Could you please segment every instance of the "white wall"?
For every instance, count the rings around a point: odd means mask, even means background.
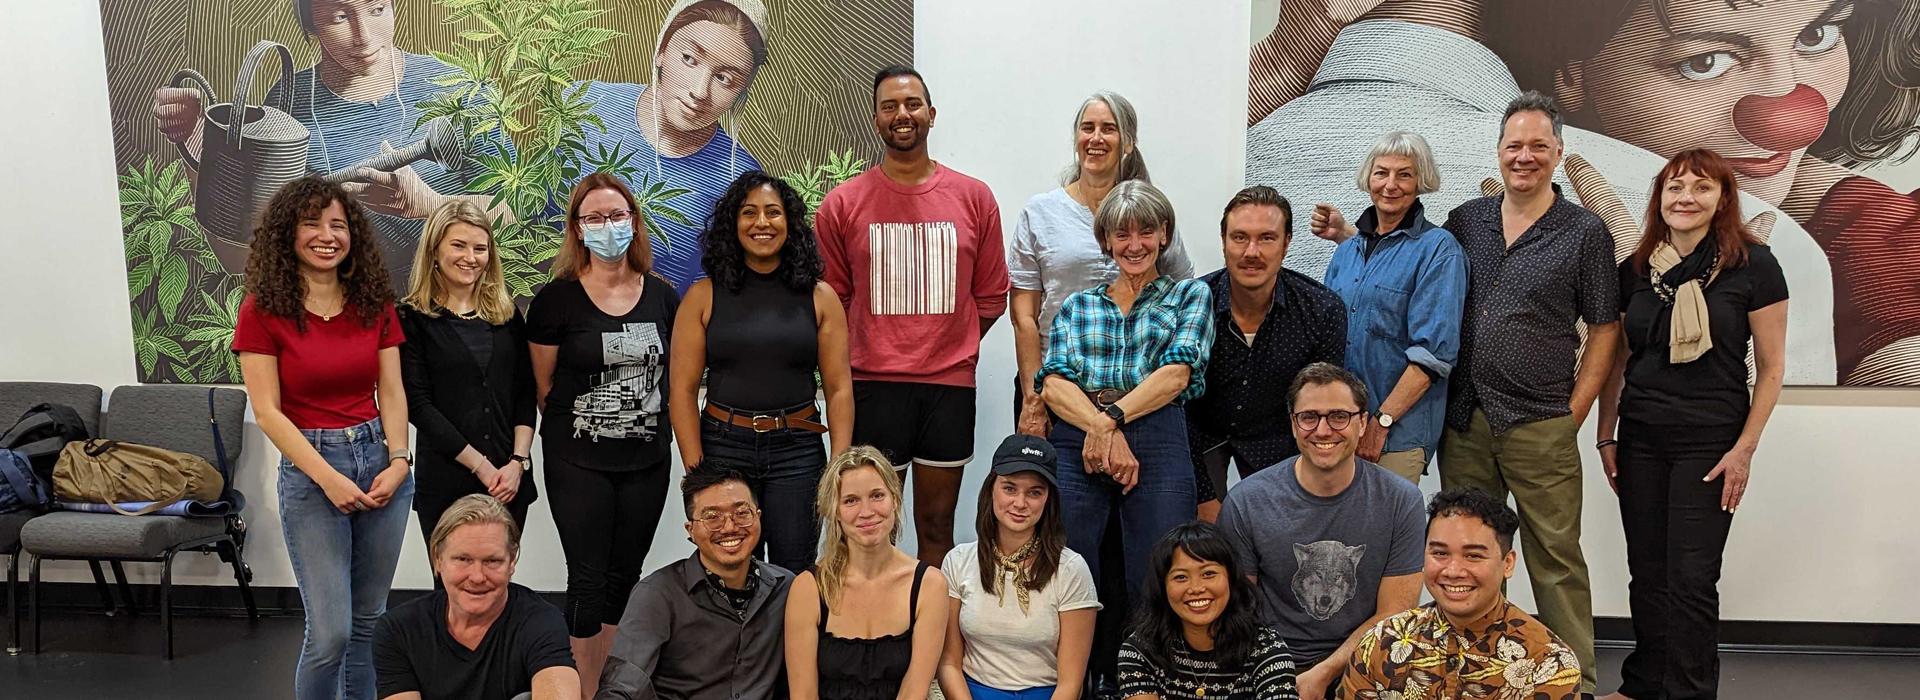
[[[941,112],[932,137],[934,157],[993,185],[1009,224],[1027,197],[1051,187],[1070,154],[1069,122],[1080,100],[1093,89],[1111,88],[1133,99],[1142,117],[1142,150],[1181,214],[1187,243],[1204,270],[1220,263],[1211,221],[1242,179],[1247,3],[975,0],[919,3],[916,20],[918,66],[927,76]],[[0,258],[0,374],[0,380],[86,381],[109,387],[135,381],[118,220],[97,3],[79,1],[9,5],[0,27],[0,65],[8,66],[10,99],[0,115]],[[1920,623],[1920,602],[1896,587],[1920,576],[1920,555],[1914,554],[1911,494],[1919,493],[1920,391],[1789,389],[1755,463],[1753,486],[1728,548],[1722,602],[1728,619]],[[292,586],[273,493],[275,454],[256,430],[250,430],[238,485],[252,497],[249,553],[261,586]],[[1587,481],[1585,545],[1594,576],[1596,615],[1626,615],[1624,547],[1612,498],[1596,470]],[[982,363],[976,453],[984,459],[1011,425],[1012,341],[1004,321],[988,337]],[[517,580],[538,589],[564,589],[564,565],[543,499],[535,508]],[[648,567],[686,554],[677,503],[669,503]],[[423,549],[410,531],[396,587],[419,588],[429,584]],[[227,572],[210,557],[189,557],[179,567],[180,582],[230,585]],[[970,465],[957,522],[967,529],[984,464]],[[49,567],[53,580],[82,580],[84,569]],[[158,568],[135,565],[130,573],[151,581]]]

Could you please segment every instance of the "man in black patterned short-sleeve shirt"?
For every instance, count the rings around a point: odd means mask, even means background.
[[[1575,436],[1600,391],[1619,340],[1618,284],[1611,236],[1598,216],[1564,198],[1551,178],[1563,154],[1562,120],[1553,101],[1530,91],[1508,105],[1499,144],[1499,162],[1506,189],[1503,195],[1470,200],[1452,211],[1444,228],[1458,237],[1468,257],[1469,285],[1459,361],[1454,376],[1440,458],[1443,488],[1477,487],[1504,502],[1510,490],[1517,501],[1527,566],[1541,621],[1573,648],[1585,672],[1582,689],[1590,693],[1595,685],[1590,582],[1580,543],[1583,474]],[[1588,324],[1588,350],[1582,355],[1578,323]]]

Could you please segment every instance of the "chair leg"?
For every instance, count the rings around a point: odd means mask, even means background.
[[[118,611],[118,606],[108,585],[98,560],[88,560],[88,565],[93,576],[97,591],[102,601],[102,605],[106,610],[109,616],[115,615]]]
[[[235,540],[229,539],[219,545],[229,552],[235,580],[238,586],[250,619],[259,620],[259,615],[254,595],[250,587],[251,572],[245,565],[240,544]]]
[[[160,590],[160,613],[162,620],[164,643],[164,658],[171,661],[174,657],[173,628],[171,610],[171,572],[175,554],[174,550],[168,550],[165,555]]]
[[[17,655],[21,648],[21,619],[17,596],[17,590],[19,586],[18,569],[20,553],[17,551],[8,555],[7,582],[7,614],[9,619],[10,641],[6,651],[10,655]]]
[[[130,617],[136,616],[140,613],[122,565],[121,561],[112,561],[110,565],[121,597],[124,601],[126,611]]]
[[[39,604],[39,586],[41,575],[41,559],[36,555],[31,555],[29,569],[29,612],[32,630],[31,639],[31,652],[36,655],[41,652],[41,624]]]

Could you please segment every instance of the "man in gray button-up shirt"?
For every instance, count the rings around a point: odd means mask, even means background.
[[[743,474],[735,468],[709,464],[697,466],[683,478],[682,489],[688,520],[685,527],[698,552],[659,569],[635,585],[597,691],[596,700],[757,700],[785,696],[783,637],[785,603],[793,573],[752,557],[760,542],[760,512]]]

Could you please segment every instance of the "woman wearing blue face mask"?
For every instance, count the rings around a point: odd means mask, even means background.
[[[572,189],[561,249],[551,268],[555,278],[533,298],[527,316],[528,336],[542,421],[546,491],[565,555],[568,574],[566,612],[575,659],[587,696],[591,697],[629,594],[640,574],[669,489],[669,433],[665,407],[667,343],[679,300],[672,286],[652,273],[651,247],[633,195],[616,177],[595,172]]]

